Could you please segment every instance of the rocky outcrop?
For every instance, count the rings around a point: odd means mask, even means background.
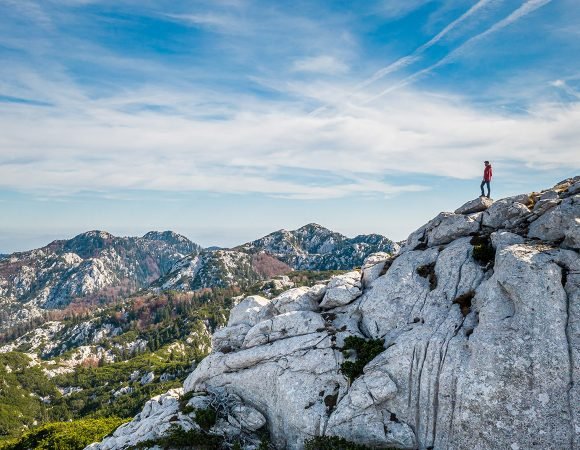
[[[481,196],[473,200],[469,201],[453,212],[456,214],[471,214],[487,210],[493,204],[493,200],[483,196]]]
[[[288,291],[270,302],[243,301],[233,311],[234,320],[219,334],[237,342],[225,351],[214,350],[187,378],[183,391],[200,395],[222,389],[263,415],[275,448],[302,449],[307,438],[333,434],[367,446],[425,450],[562,449],[580,449],[580,258],[575,233],[580,177],[560,183],[556,189],[497,201],[484,211],[473,213],[442,213],[410,236],[397,256],[375,255],[363,265],[363,272],[331,279],[326,286]],[[383,349],[366,361],[364,350],[344,352],[346,339],[352,336],[382,342]],[[539,214],[533,211],[542,198],[558,203]],[[363,360],[361,372],[342,373]],[[557,235],[546,224],[554,219],[559,225]],[[127,427],[138,427],[143,418],[139,416]]]

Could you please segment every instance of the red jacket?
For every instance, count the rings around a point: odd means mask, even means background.
[[[483,177],[484,181],[491,181],[492,177],[492,167],[493,166],[489,165],[485,167]]]

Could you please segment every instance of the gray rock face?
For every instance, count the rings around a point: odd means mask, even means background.
[[[242,348],[243,343],[246,335],[251,328],[251,326],[245,323],[240,323],[238,324],[222,328],[215,331],[212,337],[212,349],[217,352],[221,352],[226,353],[233,350]]]
[[[522,236],[506,231],[497,231],[490,234],[490,236],[492,245],[494,249],[499,250],[507,246],[515,244],[521,244],[525,242],[525,240]]]
[[[528,236],[547,241],[556,241],[564,238],[563,246],[574,249],[580,249],[580,193],[571,197],[564,199],[559,206],[551,209],[530,225]]]
[[[185,416],[179,412],[179,397],[182,393],[182,389],[174,389],[151,399],[145,405],[143,409],[132,421],[122,425],[110,436],[104,439],[102,442],[89,445],[86,450],[113,450],[125,448],[146,440],[154,439],[164,435],[173,423],[177,424],[186,430],[198,428],[197,424],[189,417]],[[177,421],[171,419],[177,417]]]
[[[530,239],[525,228],[529,212],[523,196],[499,201],[479,216],[442,214],[410,236],[405,247],[384,272],[362,288],[362,295],[335,307],[321,308],[322,295],[310,295],[308,290],[294,290],[263,306],[256,316],[262,318],[246,335],[243,347],[228,353],[214,352],[201,362],[184,384],[184,391],[201,392],[222,389],[238,397],[264,417],[276,448],[302,449],[306,438],[318,435],[337,435],[366,446],[428,450],[579,449],[580,443],[580,257],[577,251],[565,248],[570,235],[564,231],[564,241]],[[363,372],[350,383],[340,370],[344,359],[340,348],[348,335],[382,340],[384,350],[364,366]],[[570,229],[576,199],[567,191],[573,182],[555,189],[561,201],[557,218],[561,230]],[[325,296],[340,284],[335,278],[326,288]],[[487,213],[487,226],[482,228],[479,219]],[[552,232],[541,224],[535,226],[543,233]],[[253,424],[255,413],[242,414]]]
[[[242,347],[247,348],[265,344],[286,338],[288,336],[299,336],[317,332],[325,328],[325,323],[320,314],[310,311],[291,311],[261,322],[250,329],[246,335]]]
[[[496,202],[484,213],[482,223],[484,226],[496,229],[501,228],[513,228],[522,222],[531,211],[523,204],[517,201],[511,201],[511,199],[505,199]]]
[[[271,308],[262,310],[261,318],[268,318],[267,314],[280,314],[292,311],[315,311],[319,310],[319,303],[325,291],[325,287],[320,285],[315,285],[313,288],[301,287],[288,290],[272,300]],[[266,311],[266,316],[262,313]]]
[[[320,306],[325,309],[346,305],[362,294],[361,287],[361,274],[357,270],[343,275],[333,277],[327,287],[326,292]]]
[[[456,210],[455,209],[455,214],[470,214],[479,212],[484,211],[490,207],[493,203],[493,200],[483,196],[467,202],[463,205]]]
[[[243,300],[230,311],[230,316],[228,322],[228,327],[240,324],[245,324],[251,326],[255,325],[259,320],[258,315],[262,307],[268,304],[271,301],[261,296],[256,295],[247,297]]]
[[[369,287],[372,283],[375,280],[379,277],[385,268],[386,264],[394,257],[387,253],[381,252],[370,255],[365,261],[361,269],[362,273],[362,282],[364,287]]]
[[[467,215],[442,212],[428,223],[410,235],[400,252],[401,253],[423,247],[430,247],[447,244],[458,238],[471,235],[477,232],[481,229],[481,221],[483,212]]]

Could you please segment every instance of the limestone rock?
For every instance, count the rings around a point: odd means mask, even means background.
[[[269,300],[263,297],[256,295],[247,297],[243,300],[231,310],[228,322],[228,326],[243,324],[251,326],[255,325],[259,321],[258,317],[258,313],[262,307],[269,303]]]
[[[533,212],[536,217],[540,216],[546,212],[550,209],[560,204],[561,201],[558,199],[544,199],[540,200],[535,204],[533,208]]]
[[[479,231],[481,227],[482,212],[467,215],[442,212],[428,223],[417,230],[410,235],[402,249],[400,250],[400,254],[408,251],[421,249],[427,247],[432,247],[449,243],[458,238],[471,235]]]
[[[87,450],[114,450],[121,449],[136,445],[140,442],[157,438],[164,435],[172,425],[177,425],[186,430],[195,429],[199,429],[196,423],[189,417],[179,413],[179,398],[182,392],[182,389],[173,389],[164,394],[159,395],[146,402],[142,411],[130,422],[123,424],[101,442],[92,444],[87,447]]]
[[[266,423],[266,418],[256,409],[246,405],[239,405],[231,409],[229,419],[234,425],[240,428],[251,431],[255,431],[263,427]]]
[[[514,228],[527,218],[530,213],[529,207],[517,201],[510,201],[510,199],[503,199],[498,201],[497,201],[485,211],[482,221],[483,226],[496,229],[505,228]]]
[[[320,304],[321,308],[327,309],[345,305],[351,302],[362,294],[361,287],[361,275],[359,271],[354,271],[345,274],[332,277],[327,287],[325,295]]]
[[[154,379],[155,377],[154,372],[147,372],[141,377],[140,382],[141,385],[145,385],[151,383]]]
[[[493,204],[493,200],[482,196],[475,199],[471,200],[467,202],[456,210],[455,209],[455,214],[470,214],[479,212],[484,211],[488,208]]]
[[[520,244],[524,243],[524,238],[519,235],[506,231],[497,231],[490,234],[490,236],[492,245],[494,249],[499,250],[507,246],[516,244]]]
[[[298,336],[316,332],[325,328],[325,323],[320,314],[310,311],[293,311],[284,313],[259,323],[250,329],[243,342],[243,347],[247,348],[272,342],[281,339],[293,336]]]
[[[362,282],[365,288],[370,286],[374,280],[376,280],[380,275],[388,261],[389,261],[394,257],[387,253],[382,252],[378,253],[375,253],[367,257],[364,262],[361,269],[362,275]]]
[[[236,325],[229,326],[216,330],[212,337],[212,350],[219,352],[229,352],[241,348],[247,333],[252,327],[246,323],[240,323]]]
[[[458,238],[469,235],[476,232],[480,229],[480,225],[481,213],[470,215],[460,215],[448,213],[442,213],[438,216],[440,221],[435,228],[428,233],[428,246],[434,246],[448,243]]]
[[[574,195],[563,200],[561,204],[547,212],[530,225],[528,236],[532,238],[536,238],[547,241],[557,241],[564,238],[563,246],[567,248],[580,249],[580,195]]]
[[[568,188],[567,193],[570,195],[574,195],[580,193],[580,181],[577,181]]]
[[[288,290],[272,300],[272,307],[275,313],[279,314],[292,311],[319,311],[319,302],[324,294],[325,288],[324,286],[317,285],[311,288],[301,287]],[[268,317],[261,317],[263,319]]]

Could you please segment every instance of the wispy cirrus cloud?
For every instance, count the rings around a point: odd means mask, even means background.
[[[346,63],[335,57],[330,55],[321,55],[319,56],[309,57],[293,61],[292,70],[296,72],[301,72],[325,74],[335,75],[345,73],[349,71],[349,67]]]
[[[471,18],[477,13],[498,0],[479,0],[464,13],[444,27],[443,29],[427,42],[423,44],[410,54],[402,57],[398,59],[394,62],[378,70],[370,77],[366,79],[357,85],[355,89],[360,89],[365,87],[388,75],[396,72],[420,60],[421,54],[438,43],[456,28]]]
[[[163,17],[192,26],[206,27],[224,32],[231,33],[239,32],[241,30],[240,21],[226,14],[208,13],[201,13],[175,14],[167,13],[162,16]]]
[[[463,55],[467,51],[475,44],[483,40],[516,22],[531,13],[553,1],[551,0],[528,0],[504,18],[498,21],[484,31],[470,38],[465,42],[453,50],[435,63],[412,74],[383,90],[378,94],[373,96],[367,100],[371,102],[381,97],[411,84],[430,73],[436,69],[452,62]],[[474,6],[478,6],[481,2]]]

